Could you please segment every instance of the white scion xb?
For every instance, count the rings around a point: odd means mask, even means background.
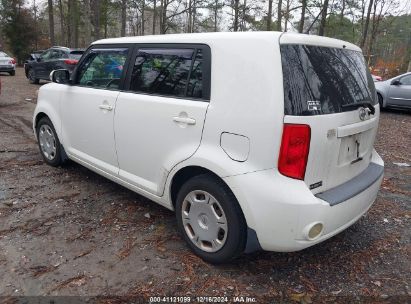
[[[360,50],[357,46],[343,41],[321,37],[279,32],[250,32],[246,33],[217,33],[130,37],[101,40],[93,43],[84,54],[70,80],[68,70],[52,71],[51,78],[53,82],[40,88],[33,121],[41,153],[46,163],[57,166],[70,159],[176,212],[178,226],[184,238],[193,251],[207,261],[215,263],[224,262],[241,253],[262,250],[286,252],[300,250],[325,240],[352,225],[368,210],[376,198],[383,176],[384,162],[373,148],[380,112],[373,81]]]

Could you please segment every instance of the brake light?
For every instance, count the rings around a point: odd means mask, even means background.
[[[16,61],[13,57],[12,60],[9,61],[10,64],[16,64]]]
[[[280,173],[286,176],[297,179],[304,179],[310,145],[311,130],[309,125],[295,124],[284,124],[279,160],[278,161],[278,168]]]
[[[68,65],[76,65],[78,62],[78,60],[72,59],[66,59],[65,61],[64,59],[64,63]]]

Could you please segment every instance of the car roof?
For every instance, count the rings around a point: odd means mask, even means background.
[[[321,36],[292,33],[287,33],[271,31],[262,32],[232,32],[204,33],[182,34],[153,35],[145,36],[139,36],[115,38],[104,39],[93,42],[92,45],[107,44],[145,43],[210,43],[225,40],[229,43],[233,40],[244,40],[248,44],[250,40],[259,39],[265,39],[270,41],[279,40],[281,44],[305,44],[339,48],[345,48],[357,51],[361,51],[361,49],[354,44],[340,40]]]
[[[80,48],[70,48],[62,46],[53,46],[49,49],[56,49],[63,50],[68,52],[79,51],[79,52],[82,51],[84,52],[84,49]]]

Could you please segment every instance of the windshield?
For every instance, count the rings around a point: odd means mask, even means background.
[[[373,81],[361,52],[343,49],[304,45],[281,45],[281,51],[284,87],[285,115],[316,115],[336,113],[347,111],[352,111],[352,107],[344,107],[344,105],[359,103],[367,103],[376,104],[377,100]]]
[[[2,52],[0,52],[0,57],[9,57],[6,53]]]

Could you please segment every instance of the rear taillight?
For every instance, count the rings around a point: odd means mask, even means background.
[[[8,62],[11,64],[16,64],[16,60],[14,58]]]
[[[78,60],[72,59],[66,59],[65,61],[64,59],[64,63],[68,65],[76,65],[78,62]]]
[[[286,176],[297,179],[304,179],[310,145],[310,126],[299,124],[284,124],[278,167],[280,173]]]

